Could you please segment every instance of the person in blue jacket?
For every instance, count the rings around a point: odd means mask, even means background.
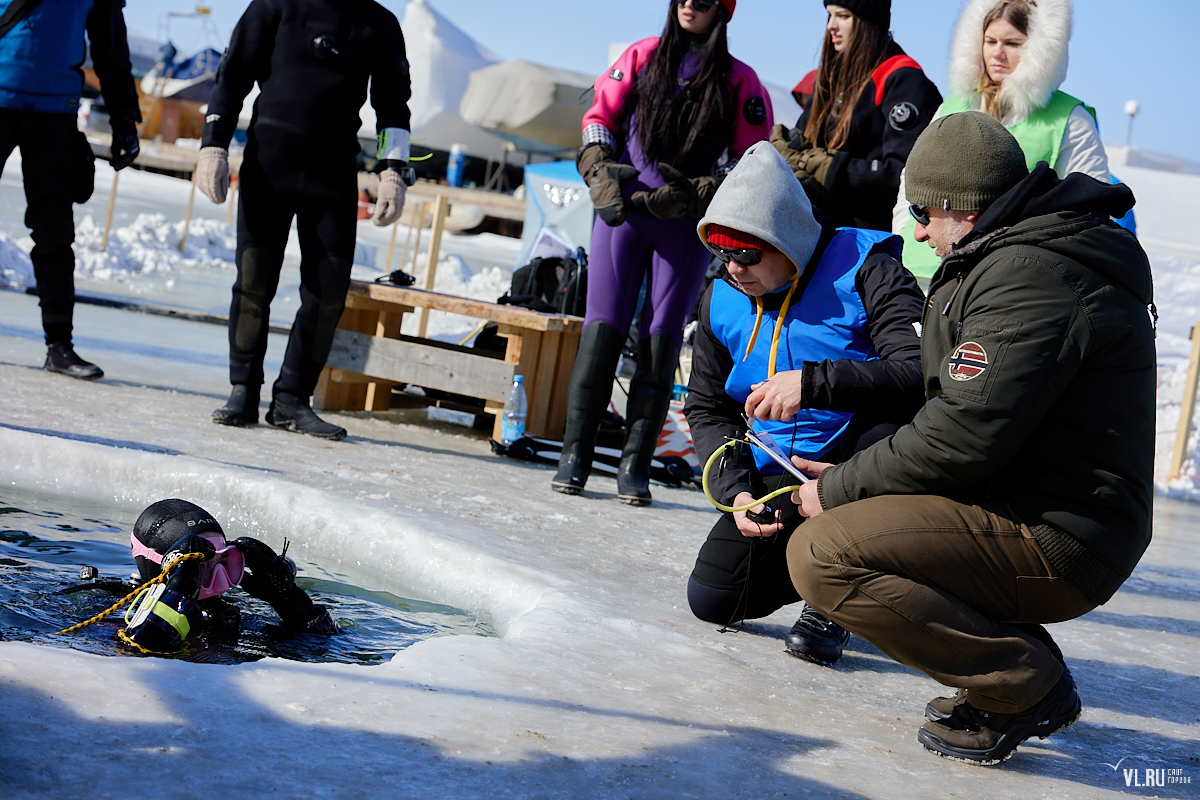
[[[703,243],[725,264],[701,303],[685,412],[701,464],[731,439],[739,439],[749,425],[757,434],[769,434],[788,456],[825,452],[829,461],[841,461],[909,422],[921,404],[920,344],[914,326],[920,319],[924,299],[913,276],[899,263],[900,237],[874,230],[833,227],[822,212],[815,210],[784,158],[766,141],[751,146],[717,191],[697,230]],[[789,577],[785,554],[788,540],[803,518],[788,497],[773,498],[768,508],[755,501],[795,481],[756,447],[753,458],[728,456],[709,482],[714,499],[730,508],[715,523],[699,553],[686,590],[690,607],[697,618],[720,625],[764,616],[801,599]],[[850,634],[808,606],[784,639],[788,653],[827,666],[837,661]]]
[[[117,171],[131,164],[139,151],[137,125],[141,120],[132,74],[121,0],[0,0],[0,165],[19,147],[27,205],[25,221],[35,242],[31,254],[47,348],[44,369],[83,379],[99,379],[104,371],[77,355],[73,348],[74,267],[72,202],[85,202],[91,193],[93,175],[91,148],[76,126],[83,83],[82,68],[90,41],[92,62],[101,84],[112,127],[111,164]]]

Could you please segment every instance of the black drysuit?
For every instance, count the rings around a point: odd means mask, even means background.
[[[372,0],[253,0],[236,26],[211,93],[202,146],[229,147],[244,99],[256,81],[261,93],[256,100],[239,177],[241,196],[238,212],[237,277],[233,287],[229,327],[231,384],[262,385],[271,300],[277,289],[290,227],[295,217],[301,250],[301,300],[273,395],[311,396],[331,348],[333,335],[344,306],[353,259],[357,211],[356,157],[360,150],[357,134],[369,83],[378,129],[410,129],[410,80],[403,35],[394,14]]]

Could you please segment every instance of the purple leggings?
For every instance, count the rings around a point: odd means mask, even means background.
[[[585,327],[595,322],[606,322],[623,334],[627,333],[633,318],[643,277],[649,269],[648,293],[641,315],[639,342],[653,335],[670,336],[678,348],[682,343],[682,329],[697,300],[711,256],[697,236],[695,218],[654,219],[630,214],[623,224],[612,228],[597,216],[592,233],[588,270],[587,305]]]

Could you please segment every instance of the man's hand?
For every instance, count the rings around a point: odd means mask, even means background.
[[[796,504],[803,516],[809,518],[817,516],[823,512],[818,493],[818,478],[822,472],[834,465],[829,463],[812,461],[796,456],[791,456],[792,463],[806,475],[814,479],[804,484],[790,495],[792,502]]]
[[[406,191],[406,186],[399,172],[393,169],[385,169],[380,176],[380,181],[378,189],[374,214],[372,220],[374,225],[384,227],[393,223],[400,217],[404,206]]]
[[[745,412],[747,417],[755,417],[760,420],[768,420],[783,421],[792,419],[801,407],[802,370],[791,370],[783,372],[779,372],[766,381],[756,384],[745,402]]]
[[[230,176],[228,162],[228,152],[226,148],[210,146],[200,149],[195,176],[196,183],[200,191],[214,203],[219,205],[225,203],[230,183]]]
[[[737,527],[745,537],[768,537],[783,529],[782,518],[782,512],[775,510],[775,518],[776,522],[768,524],[761,524],[748,519],[746,510],[732,513]],[[756,499],[747,492],[741,492],[734,498],[733,507],[740,507],[752,502]],[[760,514],[765,508],[763,503],[749,510]]]

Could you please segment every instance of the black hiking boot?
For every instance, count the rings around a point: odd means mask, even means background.
[[[841,658],[845,644],[850,640],[850,633],[839,625],[824,617],[806,604],[799,618],[789,631],[785,637],[785,648],[788,653],[823,666],[831,666]]]
[[[259,420],[259,387],[237,384],[232,387],[230,398],[224,406],[212,411],[212,421],[217,424],[242,427],[257,424]]]
[[[931,721],[939,721],[947,718],[954,714],[958,706],[967,701],[968,689],[959,689],[953,697],[938,697],[928,702],[925,711],[925,717]],[[1038,624],[1022,623],[1013,625],[1047,646],[1055,657],[1063,666],[1065,676],[1073,683],[1073,679],[1060,648],[1044,627]]]
[[[101,368],[79,357],[74,351],[71,342],[48,345],[46,359],[44,365],[44,370],[62,374],[75,378],[85,380],[96,380],[103,377],[104,373]]]
[[[1011,714],[987,712],[973,706],[968,700],[959,704],[952,715],[940,721],[926,721],[918,731],[917,740],[927,749],[944,757],[982,765],[995,765],[1007,759],[1023,741],[1034,736],[1044,738],[1073,724],[1081,714],[1081,703],[1071,676],[1064,672],[1049,693],[1031,708]]]
[[[563,437],[563,445],[557,471],[551,482],[553,491],[569,495],[581,494],[590,474],[598,430],[610,400],[614,375],[621,352],[623,337],[613,326],[602,322],[594,322],[586,327],[581,336],[569,386],[566,421]]]
[[[266,422],[276,427],[295,432],[308,434],[316,437],[335,441],[344,439],[348,433],[345,429],[322,420],[314,413],[306,399],[298,400],[293,404],[284,403],[277,397],[273,399],[266,415]]]

